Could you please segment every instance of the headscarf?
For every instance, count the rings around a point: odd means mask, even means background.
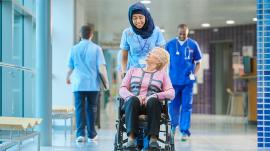
[[[129,7],[129,14],[128,12],[129,21],[131,25],[133,30],[136,34],[141,36],[144,40],[145,39],[149,38],[152,34],[155,27],[153,20],[149,12],[143,4],[139,2],[137,2]],[[145,22],[144,26],[140,29],[139,29],[134,25],[132,20],[132,16],[134,13],[141,14],[145,16]]]

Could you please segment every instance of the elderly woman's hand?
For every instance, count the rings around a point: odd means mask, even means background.
[[[145,99],[146,101],[146,97],[144,96],[138,96],[138,97],[140,101],[140,102],[141,105],[145,105],[146,104]]]
[[[151,95],[146,98],[146,102],[151,98],[157,98],[157,94],[153,94]]]

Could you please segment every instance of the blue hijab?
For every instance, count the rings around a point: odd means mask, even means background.
[[[133,30],[136,34],[141,36],[144,40],[145,39],[149,38],[152,34],[155,27],[153,20],[149,12],[143,4],[139,2],[137,2],[129,7],[129,14],[128,12],[129,21],[131,25]],[[138,13],[144,15],[145,17],[145,22],[144,26],[140,29],[139,29],[134,25],[132,20],[132,16],[134,13]]]

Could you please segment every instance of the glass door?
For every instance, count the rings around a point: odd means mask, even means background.
[[[23,88],[22,90],[23,82],[23,75],[21,70],[17,70],[12,68],[3,68],[2,79],[3,80],[2,85],[2,92],[3,92],[2,96],[3,100],[3,115],[6,116],[23,116],[23,96],[22,98],[23,92]],[[12,41],[11,44],[12,44],[9,50],[8,49],[4,49],[2,53],[3,55],[3,62],[8,63],[13,65],[22,66],[23,58],[22,56],[23,52],[23,15],[18,12],[19,11],[13,10],[12,11],[12,26],[11,31],[12,36],[10,40]]]

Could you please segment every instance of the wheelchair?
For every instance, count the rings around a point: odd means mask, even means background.
[[[171,136],[169,126],[170,128],[170,124],[167,107],[168,100],[164,100],[163,102],[162,100],[162,109],[160,125],[165,125],[165,130],[161,130],[158,132],[164,134],[165,138],[163,139],[160,139],[164,137],[161,137],[163,135],[159,135],[160,137],[158,140],[160,148],[155,150],[156,151],[174,151],[175,149],[173,136]],[[118,118],[116,121],[116,127],[117,131],[115,135],[114,144],[114,151],[123,151],[127,150],[125,146],[128,140],[127,138],[123,138],[125,134],[126,136],[127,130],[125,126],[125,116],[123,106],[124,108],[124,99],[118,97],[117,100],[119,104],[118,109]],[[139,118],[139,132],[136,139],[137,143],[137,148],[131,151],[141,151],[145,146],[146,145],[144,139],[145,139],[144,134],[144,132],[147,127],[147,115],[140,115]],[[149,149],[148,151],[153,151]]]

